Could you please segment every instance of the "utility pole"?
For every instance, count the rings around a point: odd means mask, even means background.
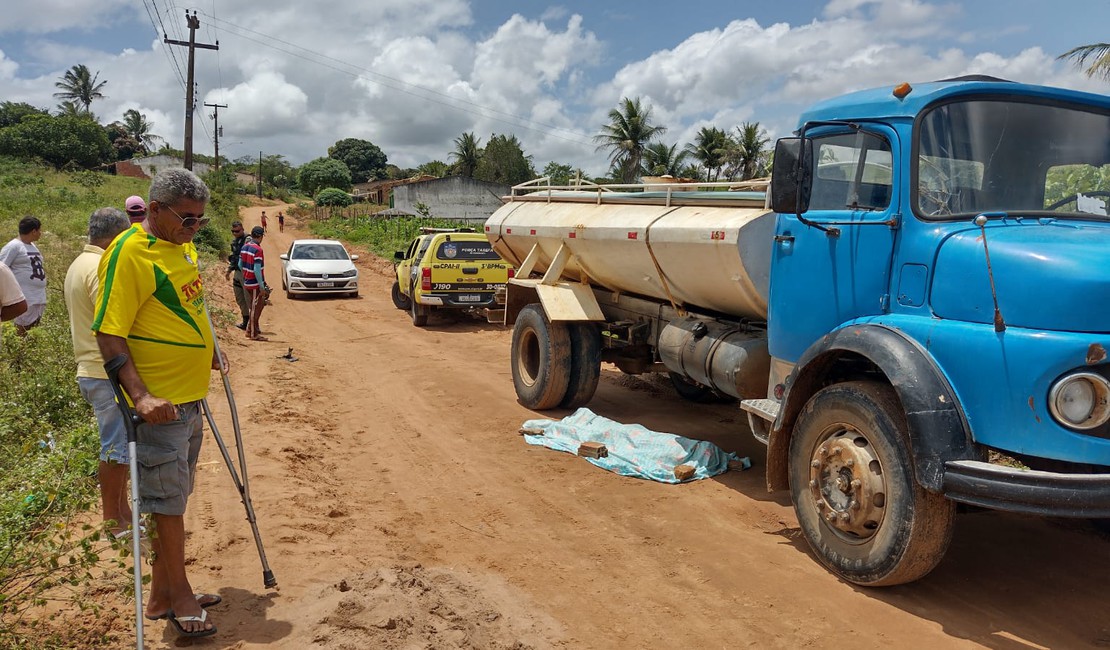
[[[262,198],[262,189],[263,185],[262,174],[262,150],[259,153],[258,175],[257,182],[257,194],[258,198]]]
[[[194,53],[196,48],[218,50],[218,42],[214,45],[210,44],[196,43],[194,34],[201,24],[194,11],[191,16],[186,9],[186,18],[190,33],[188,42],[170,39],[164,34],[164,43],[189,47],[188,62],[185,121],[184,164],[185,168],[191,171],[193,164],[193,150],[192,146],[193,132],[193,122],[195,85],[194,78]]]
[[[204,106],[214,108],[214,113],[213,117],[214,121],[214,136],[215,158],[215,171],[219,171],[219,139],[222,135],[218,121],[218,112],[219,108],[227,108],[227,105],[205,103]]]

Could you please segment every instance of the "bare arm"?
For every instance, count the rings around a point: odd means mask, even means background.
[[[154,424],[172,422],[178,418],[175,406],[167,400],[151,394],[134,366],[126,339],[122,337],[97,332],[96,339],[103,358],[109,360],[121,354],[127,355],[128,359],[119,372],[120,383],[134,402],[136,410],[144,421]]]
[[[21,301],[7,306],[0,307],[0,321],[7,321],[13,319],[27,311],[28,306],[26,300]]]

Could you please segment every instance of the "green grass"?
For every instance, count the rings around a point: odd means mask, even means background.
[[[340,239],[348,242],[365,246],[378,256],[392,260],[395,251],[406,249],[413,238],[420,234],[420,229],[424,227],[449,228],[468,226],[480,232],[484,221],[463,222],[459,220],[417,217],[399,217],[383,218],[371,216],[350,218],[338,216],[310,223],[310,231],[315,235],[322,238]]]

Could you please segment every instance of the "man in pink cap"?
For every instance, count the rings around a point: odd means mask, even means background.
[[[143,222],[146,216],[146,205],[142,197],[135,195],[128,197],[125,203],[126,211],[131,224]]]

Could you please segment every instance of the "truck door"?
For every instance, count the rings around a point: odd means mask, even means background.
[[[889,278],[897,228],[890,225],[900,219],[899,167],[895,164],[898,142],[896,132],[880,125],[865,125],[862,130],[834,127],[812,131],[814,170],[810,204],[804,218],[828,230],[804,224],[793,214],[778,214],[772,255],[769,315],[769,346],[772,357],[793,364],[809,346],[825,334],[854,319],[884,313],[888,308]]]

